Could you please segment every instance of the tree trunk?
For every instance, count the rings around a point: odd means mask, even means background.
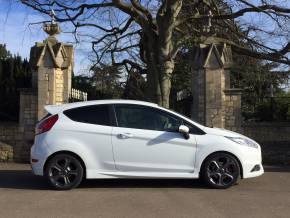
[[[171,85],[172,71],[173,73],[174,67],[174,61],[173,60],[169,61],[164,61],[164,63],[159,64],[162,66],[160,70],[161,78],[161,87],[162,99],[161,106],[166,107],[164,108],[169,108]]]
[[[148,87],[150,95],[150,100],[157,103],[157,104],[166,108],[169,108],[169,100],[170,96],[171,84],[172,73],[174,69],[174,60],[176,53],[174,52],[176,49],[173,42],[173,31],[175,27],[175,23],[182,6],[182,0],[168,0],[164,5],[158,12],[156,19],[156,29],[148,29],[144,33],[145,40],[144,47],[146,56],[147,68],[148,72],[147,77]]]
[[[148,94],[150,101],[154,102],[163,107],[168,108],[169,108],[170,99],[171,83],[172,73],[174,69],[174,60],[166,60],[165,58],[161,58],[159,54],[159,52],[156,52],[151,54],[151,59],[148,59],[147,66],[147,70],[148,72],[147,76],[148,90]]]
[[[150,33],[145,35],[144,34],[143,44],[144,42],[145,57],[147,64],[147,93],[149,100],[155,103],[159,104],[162,100],[162,95],[159,80],[159,78],[158,59],[156,59],[157,52],[156,47],[156,36]]]

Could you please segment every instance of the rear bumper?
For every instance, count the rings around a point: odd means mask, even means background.
[[[45,162],[43,158],[43,155],[37,152],[36,145],[33,145],[31,149],[31,155],[30,162],[32,171],[34,175],[38,175],[43,176],[44,174],[44,166]],[[38,162],[36,162],[32,160],[36,160]]]
[[[49,154],[48,147],[44,141],[45,140],[38,140],[37,143],[33,144],[32,148],[31,146],[30,158],[30,162],[32,171],[34,175],[44,176],[44,166],[47,159],[48,156],[49,158]]]
[[[43,166],[44,168],[44,163],[31,163],[31,168],[34,175],[42,176],[44,175]]]

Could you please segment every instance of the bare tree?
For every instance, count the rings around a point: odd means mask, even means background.
[[[56,21],[61,22],[70,22],[77,39],[84,37],[91,40],[93,50],[97,55],[97,63],[110,59],[111,64],[118,66],[125,66],[129,73],[130,68],[135,68],[146,74],[149,99],[165,107],[169,107],[169,97],[171,85],[171,76],[175,65],[174,61],[177,53],[187,40],[201,41],[209,37],[209,30],[214,26],[218,29],[213,36],[218,40],[230,44],[235,51],[245,55],[286,64],[290,63],[287,55],[290,47],[288,30],[290,18],[290,7],[287,1],[265,0],[250,1],[246,0],[102,0],[98,1],[84,0],[22,0],[22,3],[42,13],[49,15],[52,8],[56,13]],[[250,14],[254,15],[256,19],[251,19]],[[273,42],[266,41],[273,38]]]

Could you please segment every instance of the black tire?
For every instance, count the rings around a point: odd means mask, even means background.
[[[82,181],[84,173],[84,169],[81,163],[77,158],[72,155],[66,154],[57,154],[49,160],[46,166],[45,173],[45,175],[49,183],[54,189],[61,190],[67,190],[78,187],[79,185]]]
[[[234,156],[227,153],[225,153],[219,152],[221,153],[216,153],[210,156],[206,159],[202,165],[201,170],[201,177],[204,182],[209,186],[213,188],[220,189],[224,189],[228,188],[237,183],[237,181],[240,175],[240,169],[239,164],[237,160]]]

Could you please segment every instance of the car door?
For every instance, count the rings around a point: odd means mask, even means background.
[[[195,136],[193,135],[187,140],[178,132],[178,128],[183,121],[182,119],[172,114],[159,109],[147,106],[142,106],[130,104],[117,104],[114,106],[117,122],[117,126],[112,129],[112,142],[116,168],[121,171],[150,172],[179,173],[193,172],[194,166],[196,146]]]

